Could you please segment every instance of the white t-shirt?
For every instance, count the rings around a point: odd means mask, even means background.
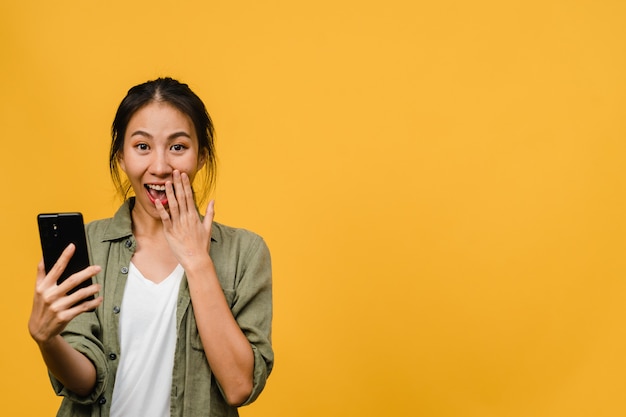
[[[176,309],[179,287],[184,271],[180,264],[165,280],[157,284],[145,278],[131,262],[119,317],[120,354],[110,413],[111,417],[170,417],[170,398],[174,355],[176,343]]]

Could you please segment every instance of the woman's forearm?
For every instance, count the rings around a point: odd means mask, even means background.
[[[38,343],[43,358],[50,372],[69,390],[81,396],[86,396],[90,394],[95,386],[96,380],[96,369],[92,362],[85,356],[72,347],[59,335],[54,337],[49,341]]]
[[[212,261],[208,258],[186,270],[194,313],[200,337],[211,369],[220,384],[228,403],[234,406],[240,405],[251,395],[253,384],[253,377],[254,357],[251,345],[237,324],[227,303],[218,280]]]

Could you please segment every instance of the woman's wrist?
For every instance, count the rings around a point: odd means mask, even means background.
[[[180,262],[186,274],[188,279],[193,279],[197,277],[202,277],[207,275],[207,272],[212,272],[214,275],[215,268],[212,260],[210,256],[207,254],[200,257],[190,257],[186,259],[184,263]]]
[[[60,345],[58,344],[63,340],[62,336],[58,335],[56,335],[46,339],[37,339],[33,337],[35,340],[41,351],[48,351],[53,350]]]

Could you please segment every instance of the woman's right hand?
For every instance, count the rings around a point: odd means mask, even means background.
[[[70,290],[101,271],[101,266],[90,266],[72,275],[59,285],[57,285],[57,280],[65,269],[75,250],[75,246],[71,243],[63,252],[53,267],[47,275],[45,273],[43,260],[38,264],[37,277],[32,310],[28,325],[31,336],[39,345],[44,345],[59,335],[71,320],[80,314],[94,309],[102,303],[102,296],[76,305],[80,301],[100,291],[100,284],[94,284],[67,295]]]

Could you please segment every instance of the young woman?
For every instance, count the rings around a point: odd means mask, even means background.
[[[262,238],[250,232],[214,223],[214,202],[209,202],[204,218],[198,214],[192,183],[204,166],[208,193],[214,179],[215,161],[212,123],[203,103],[186,85],[170,78],[161,78],[131,88],[119,107],[113,123],[110,165],[113,179],[125,199],[131,189],[134,196],[127,199],[112,218],[91,222],[86,228],[93,264],[57,286],[57,279],[74,252],[71,244],[47,276],[40,261],[29,330],[39,347],[57,394],[64,397],[58,416],[186,416],[238,416],[237,407],[254,401],[264,387],[273,365],[271,341],[272,298],[270,255]],[[93,284],[70,295],[67,291],[93,276]],[[90,295],[96,295],[95,300],[75,304]],[[128,180],[121,181],[120,168]]]

